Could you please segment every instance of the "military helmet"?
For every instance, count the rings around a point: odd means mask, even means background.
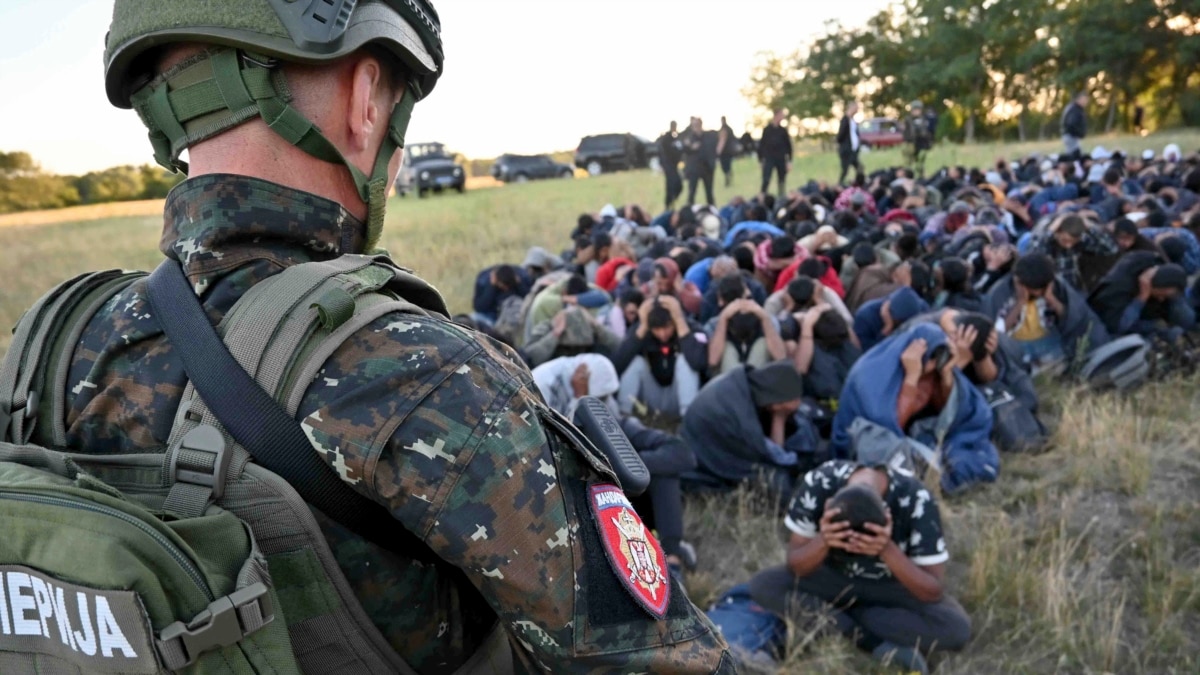
[[[104,57],[106,89],[110,103],[120,108],[131,108],[131,95],[152,81],[154,65],[144,58],[158,47],[172,43],[191,42],[226,46],[285,61],[314,64],[335,60],[369,44],[376,44],[392,52],[409,70],[418,100],[430,94],[441,74],[444,60],[439,17],[429,0],[208,0],[201,2],[150,0],[116,0]]]
[[[444,58],[439,17],[428,0],[135,0],[116,0],[104,56],[107,98],[117,107],[135,109],[149,130],[156,161],[168,169],[188,172],[180,156],[188,147],[257,117],[283,138],[316,159],[345,165],[368,211],[366,239],[369,249],[378,242],[383,227],[389,160],[402,145],[414,104],[431,92],[442,73]],[[405,92],[390,114],[389,130],[369,175],[350,163],[310,120],[291,105],[292,98],[278,63],[319,64],[333,61],[368,46],[386,50],[402,64],[406,77]],[[161,46],[196,42],[210,47],[159,74],[155,60]]]

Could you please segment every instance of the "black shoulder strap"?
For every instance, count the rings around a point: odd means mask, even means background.
[[[228,432],[258,463],[287,481],[311,505],[342,526],[380,547],[409,558],[429,561],[433,557],[427,546],[408,530],[395,521],[385,508],[357,492],[338,477],[332,468],[318,456],[301,427],[238,363],[213,327],[178,263],[167,259],[149,277],[147,291],[149,303],[164,332],[181,359],[188,377],[206,404]]]

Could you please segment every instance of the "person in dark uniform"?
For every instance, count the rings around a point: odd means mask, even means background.
[[[726,118],[722,116],[720,129],[718,133],[718,143],[717,152],[721,169],[725,178],[725,187],[730,187],[732,183],[732,164],[735,154],[737,142],[735,133],[728,124]]]
[[[772,122],[764,128],[757,152],[762,170],[762,183],[760,192],[767,193],[771,177],[773,172],[778,175],[778,191],[781,196],[786,194],[786,179],[793,157],[793,149],[791,137],[787,129],[782,123],[786,116],[786,112],[782,109],[776,109]]]
[[[855,100],[847,104],[844,116],[841,121],[837,135],[838,148],[841,165],[841,173],[837,183],[844,186],[846,176],[850,169],[854,167],[856,174],[856,184],[861,182],[864,172],[859,156],[861,145],[858,123],[854,118],[858,111],[858,104]]]
[[[688,206],[695,204],[695,196],[699,183],[703,181],[708,205],[715,205],[713,182],[717,157],[717,133],[704,131],[702,119],[694,116],[689,127],[681,136],[684,156],[684,169],[688,184]]]
[[[657,139],[660,159],[666,182],[665,208],[671,210],[675,202],[682,193],[683,189],[683,184],[678,165],[682,159],[683,153],[682,143],[677,130],[677,122],[671,121],[669,130]]]
[[[904,125],[904,140],[911,145],[906,152],[909,167],[919,180],[924,179],[925,160],[933,141],[933,129],[931,125],[931,118],[925,114],[923,103],[918,100],[912,102],[910,106],[910,114]]]

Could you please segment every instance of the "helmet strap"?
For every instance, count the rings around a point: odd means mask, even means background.
[[[187,173],[189,167],[179,157],[187,147],[214,136],[255,117],[261,117],[269,127],[288,142],[316,159],[345,165],[360,197],[368,206],[366,250],[370,251],[378,245],[383,229],[388,187],[388,166],[395,151],[401,148],[416,100],[416,93],[410,84],[391,112],[387,131],[369,177],[347,160],[316,126],[291,105],[291,97],[282,74],[273,59],[231,49],[218,49],[186,60],[132,95],[133,105],[148,128],[157,163],[171,170]]]

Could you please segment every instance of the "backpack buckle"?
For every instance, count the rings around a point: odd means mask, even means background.
[[[167,626],[160,635],[160,640],[168,648],[163,651],[164,657],[165,665],[171,670],[179,670],[194,663],[203,652],[226,647],[236,644],[274,620],[273,609],[267,585],[261,582],[257,582],[228,595],[217,599],[189,622],[177,621]]]
[[[226,476],[232,457],[223,434],[215,427],[205,424],[197,427],[186,434],[174,454],[173,478],[175,482],[197,485],[210,488],[212,500],[223,497]]]

